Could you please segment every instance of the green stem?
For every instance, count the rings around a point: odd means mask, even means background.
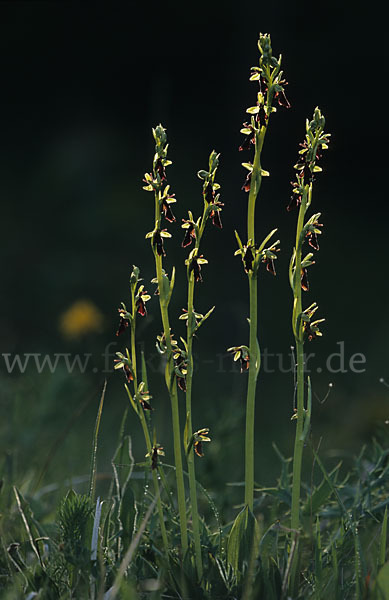
[[[307,204],[307,199],[309,192],[305,189],[300,207],[296,233],[295,254],[295,265],[293,286],[294,302],[294,308],[293,315],[294,323],[293,327],[295,336],[297,365],[297,419],[294,452],[293,465],[292,499],[291,516],[291,529],[298,530],[300,523],[299,509],[300,505],[301,481],[302,458],[304,443],[303,429],[304,423],[304,347],[302,325],[300,318],[302,311],[301,265],[302,253],[302,245],[301,234],[304,224],[304,220]]]
[[[250,358],[248,387],[247,391],[246,410],[245,458],[245,504],[253,511],[254,493],[254,429],[255,407],[256,384],[260,366],[260,360],[259,347],[257,337],[258,307],[257,274],[249,273],[250,317],[249,354]],[[262,127],[256,135],[256,145],[248,203],[248,219],[247,223],[248,235],[248,239],[254,247],[255,244],[255,206],[262,180],[260,159],[264,140],[266,132],[266,127]]]
[[[135,293],[135,285],[131,285],[132,310],[131,329],[131,359],[134,378],[134,388],[136,394],[138,390],[137,369],[136,344],[136,316]],[[158,481],[157,473],[152,470],[152,474],[155,496],[157,499],[157,508],[159,517],[162,539],[166,556],[168,558],[169,546],[164,517],[163,510]],[[147,451],[151,457],[152,447],[149,431],[147,425],[143,407],[139,406],[139,410],[138,415],[140,419],[144,435]]]
[[[255,244],[255,206],[262,180],[260,159],[267,127],[262,127],[256,135],[256,142],[254,159],[249,196],[248,203],[248,212],[247,221],[248,239],[251,239],[252,243]]]
[[[300,523],[300,518],[299,514],[300,506],[301,475],[304,440],[303,435],[304,413],[304,350],[302,341],[296,341],[297,371],[297,419],[295,439],[293,463],[292,503],[291,514],[291,529],[298,530]]]
[[[136,347],[136,316],[135,293],[135,289],[136,285],[131,285],[132,314],[131,325],[131,358],[134,377],[134,388],[137,393],[138,388],[137,373]]]
[[[157,499],[157,508],[159,517],[162,539],[166,556],[168,557],[169,550],[169,546],[166,528],[165,526],[163,510],[162,503],[160,496],[160,492],[157,474],[155,470],[151,470],[152,474],[155,496]],[[150,436],[145,417],[144,411],[141,406],[139,409],[139,416],[141,423],[146,443],[147,451],[151,457],[152,450],[152,446]]]
[[[171,402],[174,450],[176,472],[177,492],[178,506],[180,521],[181,542],[183,553],[187,552],[188,542],[186,507],[181,448],[180,425],[176,379],[174,375],[173,358],[170,328],[168,312],[167,299],[164,295],[163,286],[162,263],[162,259],[154,248],[158,287],[160,291],[159,297],[160,303],[160,308],[167,349],[167,363],[165,377]]]
[[[193,336],[194,308],[193,304],[194,290],[194,273],[191,271],[188,284],[188,303],[187,308],[188,312],[187,329],[187,343],[188,369],[186,379],[186,406],[187,418],[188,440],[192,438],[192,414],[191,403],[192,391],[193,369]],[[200,532],[197,499],[193,444],[187,455],[191,507],[192,523],[194,542],[196,567],[199,581],[201,581],[203,573]]]
[[[250,360],[248,386],[247,394],[246,415],[245,457],[245,503],[250,508],[248,509],[253,510],[254,489],[254,432],[255,404],[256,384],[260,366],[260,356],[257,338],[257,297],[258,293],[257,286],[257,277],[250,273],[249,280],[250,302],[250,335],[249,350]]]

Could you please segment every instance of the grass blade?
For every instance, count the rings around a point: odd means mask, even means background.
[[[98,533],[100,524],[102,504],[99,497],[96,502],[96,507],[93,526],[91,545],[91,561],[97,561]]]
[[[378,566],[377,564],[379,570],[384,564],[385,562],[386,551],[387,529],[387,508],[386,506],[381,530],[380,543],[379,551]]]
[[[30,513],[31,511],[29,506],[26,502],[15,486],[13,488],[18,508],[20,514],[28,536],[31,547],[33,551],[37,557],[43,569],[44,569],[44,565],[39,551],[37,546],[34,540],[30,526],[29,521],[26,515],[27,509]]]
[[[156,496],[150,505],[141,524],[137,533],[134,537],[120,565],[113,585],[107,592],[104,597],[104,600],[114,600],[118,594],[120,590],[121,583],[131,562],[138,545],[156,505],[158,496]]]
[[[315,599],[320,600],[322,596],[323,584],[323,577],[322,554],[322,549],[319,518],[317,518],[316,527],[315,553]]]
[[[338,560],[336,544],[335,542],[331,545],[332,567],[333,577],[334,581],[333,592],[333,596],[334,600],[338,600],[339,596],[338,591],[339,593],[339,573]]]
[[[91,466],[90,471],[90,475],[89,496],[92,502],[94,502],[95,489],[96,485],[96,476],[97,454],[98,436],[101,418],[105,395],[107,384],[107,380],[105,380],[100,400],[95,426],[92,447]]]

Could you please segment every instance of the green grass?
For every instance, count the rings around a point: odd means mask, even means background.
[[[168,556],[164,554],[156,504],[159,496],[154,494],[151,475],[145,474],[144,466],[134,463],[129,437],[125,437],[115,454],[113,461],[112,485],[105,496],[92,503],[89,497],[69,490],[57,506],[54,494],[41,495],[39,490],[34,492],[31,484],[25,483],[21,492],[4,472],[0,500],[2,541],[0,563],[2,598],[24,598],[33,591],[41,598],[99,598],[110,589],[121,590],[118,597],[131,598],[285,598],[294,546],[291,542],[289,525],[291,512],[292,464],[277,451],[276,456],[280,463],[280,475],[274,487],[255,489],[254,518],[248,508],[243,508],[235,522],[216,521],[221,518],[213,505],[215,526],[209,526],[201,519],[201,543],[204,574],[202,584],[198,584],[195,557],[191,550],[183,561],[179,551],[180,529],[176,506],[161,484],[160,492],[170,546]],[[375,439],[369,447],[363,449],[351,468],[345,469],[340,463],[327,470],[315,449],[307,448],[312,470],[309,482],[303,481],[300,512],[301,526],[299,537],[299,574],[294,598],[386,598],[387,588],[380,591],[381,582],[386,580],[388,487],[389,483],[389,452]],[[173,469],[164,464],[168,487],[174,482]],[[209,497],[199,485],[198,494],[209,502]],[[92,542],[94,527],[99,534]],[[93,547],[97,558],[91,559]],[[189,533],[190,549],[193,540]]]

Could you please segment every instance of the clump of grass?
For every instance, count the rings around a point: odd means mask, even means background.
[[[119,428],[119,441],[112,460],[112,477],[108,493],[101,499],[98,480],[98,438],[106,387],[100,399],[93,439],[88,496],[69,489],[56,510],[29,481],[23,481],[23,492],[15,486],[7,458],[0,487],[0,584],[5,600],[23,599],[83,598],[97,600],[163,598],[270,600],[307,598],[345,600],[352,598],[378,600],[388,599],[387,518],[389,475],[389,450],[376,440],[363,450],[347,471],[339,463],[328,469],[315,447],[310,447],[313,463],[311,481],[301,482],[303,448],[309,441],[312,405],[311,379],[305,380],[303,351],[305,339],[320,337],[320,319],[315,319],[316,302],[303,309],[302,296],[308,289],[307,269],[314,264],[312,251],[303,256],[304,243],[318,251],[319,212],[306,219],[311,202],[314,176],[320,169],[317,162],[328,143],[323,114],[317,108],[306,128],[289,208],[299,208],[295,244],[288,272],[294,299],[292,321],[297,353],[296,434],[293,459],[285,458],[274,445],[280,465],[280,475],[274,487],[254,489],[254,421],[257,377],[261,366],[258,339],[258,273],[261,265],[274,275],[279,241],[272,241],[275,229],[258,244],[255,235],[255,207],[263,176],[268,174],[261,166],[261,152],[274,104],[289,107],[285,94],[280,58],[273,57],[270,36],[261,34],[258,45],[260,53],[259,65],[251,70],[251,79],[260,84],[255,106],[249,107],[250,122],[245,122],[242,131],[246,136],[240,150],[254,149],[254,162],[243,163],[249,172],[243,187],[248,194],[247,243],[236,234],[245,273],[248,277],[250,305],[248,345],[230,347],[243,372],[248,372],[245,443],[245,492],[243,508],[233,521],[223,522],[213,499],[196,478],[195,459],[203,456],[204,444],[210,441],[209,427],[193,423],[192,403],[194,376],[194,338],[215,307],[201,314],[197,309],[196,285],[202,280],[202,268],[208,261],[200,252],[207,221],[221,229],[220,185],[215,181],[220,157],[214,150],[209,156],[208,169],[197,172],[202,184],[202,216],[196,219],[191,211],[183,221],[184,237],[182,245],[190,254],[181,259],[186,268],[187,305],[176,325],[184,320],[187,334],[175,340],[169,308],[176,277],[174,268],[170,277],[164,269],[165,240],[172,236],[163,222],[175,223],[171,205],[176,202],[167,180],[166,170],[169,165],[166,130],[159,124],[153,131],[155,146],[152,172],[145,174],[145,189],[154,194],[154,228],[146,237],[151,241],[162,329],[155,345],[165,360],[165,382],[171,406],[174,465],[162,462],[167,442],[160,439],[154,426],[153,411],[159,408],[149,388],[144,352],[138,352],[137,319],[147,317],[147,304],[151,299],[138,267],[133,265],[130,276],[130,302],[119,307],[118,335],[129,335],[129,347],[116,354],[115,369],[123,373],[128,406]],[[131,441],[126,428],[128,410],[134,411],[144,435],[144,449],[135,448],[142,460],[134,460]],[[199,514],[198,497],[201,493],[209,503],[217,525],[211,525]],[[185,427],[180,422],[178,393],[185,394]],[[176,496],[170,490],[169,471],[175,472]],[[188,469],[184,471],[184,454]]]

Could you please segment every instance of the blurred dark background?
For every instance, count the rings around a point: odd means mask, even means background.
[[[325,319],[323,339],[307,344],[315,396],[312,434],[315,445],[322,436],[322,452],[348,458],[383,427],[389,415],[389,392],[379,380],[388,374],[386,350],[389,326],[386,317],[388,291],[386,174],[387,98],[385,77],[388,55],[382,15],[362,10],[362,3],[306,2],[248,3],[146,3],[141,7],[131,2],[0,2],[1,101],[0,176],[1,221],[0,351],[12,361],[15,354],[92,354],[85,373],[69,372],[61,360],[53,373],[45,367],[40,374],[31,362],[23,373],[8,370],[5,356],[0,356],[1,449],[18,473],[38,473],[50,456],[44,478],[51,481],[86,473],[96,411],[104,378],[108,378],[99,452],[99,469],[108,470],[126,400],[121,373],[104,373],[106,359],[101,354],[124,349],[126,339],[115,337],[119,302],[127,300],[131,264],[139,265],[147,288],[152,291],[153,258],[145,233],[153,228],[153,197],[142,190],[142,175],[151,168],[153,149],[151,128],[160,122],[167,128],[170,144],[169,183],[178,200],[173,209],[178,222],[169,227],[174,239],[167,242],[166,268],[177,267],[177,284],[170,317],[177,337],[185,334],[184,322],[176,320],[185,304],[185,252],[180,246],[182,235],[179,224],[189,208],[198,216],[202,209],[201,184],[195,173],[206,166],[211,149],[222,153],[218,179],[222,187],[223,231],[207,228],[203,250],[210,263],[203,268],[204,282],[196,287],[196,310],[206,312],[214,303],[217,308],[196,340],[198,374],[194,386],[194,424],[199,427],[210,426],[213,440],[198,467],[202,481],[215,491],[243,477],[245,375],[238,374],[224,352],[228,346],[247,343],[248,287],[236,249],[234,228],[245,238],[247,195],[240,190],[246,173],[240,163],[250,157],[238,151],[246,108],[255,103],[256,84],[248,81],[249,69],[258,62],[258,32],[271,32],[274,55],[281,52],[291,110],[280,109],[272,117],[262,161],[272,176],[264,181],[257,207],[257,239],[278,226],[281,245],[276,279],[263,270],[260,280],[260,340],[263,351],[283,355],[285,371],[293,338],[290,325],[292,301],[287,275],[297,215],[286,211],[299,142],[303,140],[306,119],[318,104],[333,138],[314,188],[313,211],[322,213],[324,228],[315,265],[310,271],[311,290],[305,297],[306,305],[316,300]],[[269,358],[269,369],[260,376],[256,417],[257,481],[271,483],[279,470],[272,441],[288,456],[293,450],[293,373],[280,371],[277,360]],[[154,342],[161,328],[157,299],[148,302],[149,316],[139,324],[139,337],[145,344],[159,440],[171,461],[169,408]],[[141,461],[144,454],[140,428],[132,414],[126,427],[133,438],[135,459]],[[325,363],[329,355],[342,349],[346,372],[330,372]],[[348,362],[356,352],[367,360],[353,373]],[[339,356],[332,359],[331,370],[340,370]],[[330,382],[334,386],[323,404]]]

